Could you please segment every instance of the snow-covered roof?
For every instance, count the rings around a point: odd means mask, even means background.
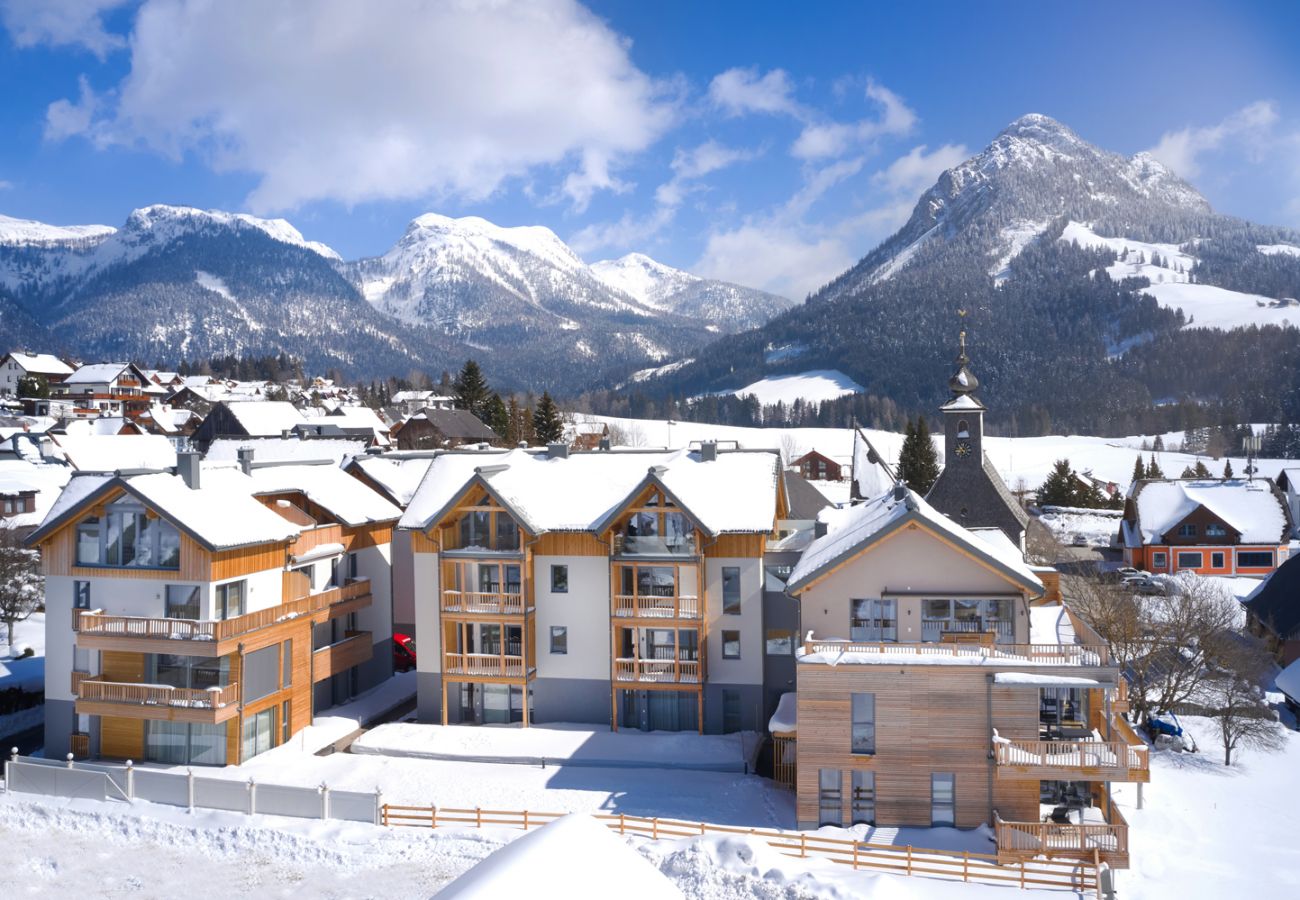
[[[880,538],[909,521],[918,521],[968,549],[998,569],[1007,577],[1034,591],[1041,592],[1044,586],[1011,542],[994,542],[983,539],[949,519],[908,488],[901,486],[867,502],[842,510],[824,510],[820,517],[828,526],[827,534],[815,540],[803,554],[787,582],[787,590],[794,593],[828,570],[863,551]]]
[[[225,407],[250,436],[279,436],[283,432],[307,421],[298,409],[286,401],[227,401]]]
[[[30,512],[16,514],[0,520],[4,524],[16,527],[36,526],[44,519],[73,474],[69,467],[61,465],[34,464],[26,460],[15,459],[11,460],[0,460],[0,495],[36,491],[35,508]]]
[[[539,886],[552,885],[557,892],[569,897],[597,897],[615,891],[622,900],[682,900],[683,896],[671,880],[621,838],[590,816],[569,814],[507,843],[438,891],[439,900],[499,900],[503,897],[535,895]]]
[[[778,705],[768,724],[768,729],[770,733],[789,732],[795,732],[797,728],[797,692],[786,692],[781,695]]]
[[[993,680],[996,684],[1043,687],[1078,687],[1093,688],[1102,686],[1102,682],[1096,679],[1072,676],[1042,675],[1023,672],[1005,672],[994,674]]]
[[[1139,481],[1135,493],[1137,521],[1141,539],[1146,544],[1161,543],[1164,536],[1201,505],[1241,535],[1241,544],[1277,544],[1285,539],[1287,521],[1285,507],[1269,481],[1237,479],[1227,480],[1207,479],[1185,480]]]
[[[1284,693],[1294,701],[1300,703],[1300,659],[1297,659],[1276,676],[1275,683],[1277,688]]]
[[[402,511],[373,489],[333,465],[277,465],[253,469],[250,476],[254,485],[254,493],[261,495],[272,493],[301,492],[314,503],[328,511],[347,526],[358,526],[376,522],[393,521],[401,517]]]
[[[52,354],[30,354],[19,352],[13,352],[8,355],[24,369],[28,374],[61,375],[71,375],[74,369]]]
[[[147,506],[210,549],[218,550],[287,540],[300,532],[299,528],[254,499],[255,482],[237,469],[203,468],[199,490],[191,489],[180,476],[168,473],[122,476],[77,474],[69,482],[32,538],[37,540],[56,528],[93,498],[120,486]]]
[[[366,440],[359,438],[284,438],[278,436],[270,437],[219,438],[211,442],[204,459],[211,462],[233,462],[238,460],[238,451],[242,449],[253,449],[255,462],[303,462],[328,461],[338,466],[346,459],[365,453]]]
[[[973,396],[969,394],[962,394],[946,402],[941,408],[943,410],[982,410],[985,408],[982,403]]]
[[[136,433],[134,423],[130,420],[123,416],[100,416],[92,418],[79,418],[66,421],[63,426],[63,430],[66,435],[80,436],[101,435],[116,435],[129,425],[133,428],[131,433]]]
[[[357,456],[350,465],[361,472],[388,494],[390,498],[401,506],[406,507],[414,496],[432,461],[429,457],[400,458],[379,456]]]
[[[162,435],[129,435],[107,434],[73,435],[51,435],[69,463],[78,470],[103,472],[136,469],[161,469],[176,466],[176,449],[169,439]]]
[[[65,384],[88,383],[92,384],[109,383],[118,377],[130,365],[126,363],[100,363],[83,365],[77,369],[65,379]]]
[[[854,429],[852,460],[852,475],[856,496],[860,498],[872,498],[877,497],[892,489],[896,479],[881,455],[875,449],[860,429]]]
[[[480,451],[443,453],[433,459],[402,520],[402,528],[425,529],[442,516],[477,476],[497,499],[508,506],[526,529],[538,534],[547,531],[598,531],[648,483],[660,484],[703,529],[713,535],[726,532],[755,533],[770,531],[775,521],[779,475],[779,456],[771,452],[719,452],[713,461],[703,462],[698,452],[686,450],[656,452],[614,451],[575,453],[566,458],[548,458],[547,453],[517,449],[502,453]]]

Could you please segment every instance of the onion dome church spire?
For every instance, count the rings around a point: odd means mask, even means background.
[[[970,362],[966,348],[966,332],[963,326],[959,334],[959,353],[955,361],[958,368],[947,384],[955,397],[971,394],[979,388],[979,381],[969,368]],[[967,311],[959,309],[958,313],[964,321]]]

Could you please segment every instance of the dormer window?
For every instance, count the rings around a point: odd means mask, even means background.
[[[1198,533],[1197,525],[1193,523],[1185,523],[1179,526],[1178,533],[1178,537],[1196,537]]]
[[[1226,537],[1227,534],[1226,529],[1221,523],[1210,523],[1206,525],[1205,534],[1208,537]]]
[[[459,547],[463,549],[518,550],[520,546],[520,534],[518,525],[507,512],[493,508],[468,510],[459,521]]]
[[[957,427],[957,432],[956,436],[959,438],[970,438],[970,432],[967,420],[959,420]]]
[[[180,535],[175,526],[160,518],[152,516],[140,505],[118,503],[109,506],[104,517],[87,517],[78,524],[76,542],[77,564],[82,565],[133,568],[178,569],[180,561]]]

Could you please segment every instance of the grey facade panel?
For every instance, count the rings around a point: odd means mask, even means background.
[[[441,698],[442,680],[440,673],[417,672],[417,718],[420,723],[441,723]]]
[[[391,639],[384,639],[374,645],[372,658],[358,665],[358,692],[364,692],[390,678],[393,674],[393,644]]]
[[[76,726],[75,701],[47,699],[44,705],[44,754],[47,759],[63,758],[70,751],[70,738]],[[6,747],[5,752],[10,748]]]
[[[704,733],[709,734],[721,734],[726,732],[724,720],[726,712],[724,697],[724,691],[733,691],[739,693],[739,730],[765,732],[766,721],[761,719],[764,707],[764,692],[761,686],[750,684],[721,684],[708,682],[704,689]]]
[[[608,727],[611,723],[611,687],[609,681],[593,679],[538,678],[533,683],[533,724],[545,724],[563,722],[597,725]]]

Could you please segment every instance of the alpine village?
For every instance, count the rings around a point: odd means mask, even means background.
[[[1027,72],[934,88],[1024,47],[986,21],[956,35],[957,3],[921,10],[628,7],[571,2],[342,4],[0,3],[0,64],[18,85],[0,177],[0,216],[0,820],[0,895],[99,896],[562,898],[1055,898],[1189,900],[1300,892],[1300,217],[1300,169],[1300,69],[1279,56],[1269,100],[1233,106],[1228,51],[1178,82],[1143,63],[1105,111],[1083,101],[1082,32]],[[1172,27],[1212,42],[1211,19],[1259,50],[1300,31],[1293,8],[1256,34],[1257,9],[1204,2],[1203,22]],[[1225,106],[1179,106],[1177,115],[1127,109],[1139,93],[1172,100],[1197,85]],[[937,43],[941,69],[891,57],[894,39]],[[1073,111],[1081,132],[1047,115],[996,112],[1021,101]],[[1062,7],[1030,16],[1044,35],[1069,27]],[[141,191],[181,201],[133,208]],[[792,46],[817,34],[828,56]],[[51,225],[84,216],[124,225]]]

